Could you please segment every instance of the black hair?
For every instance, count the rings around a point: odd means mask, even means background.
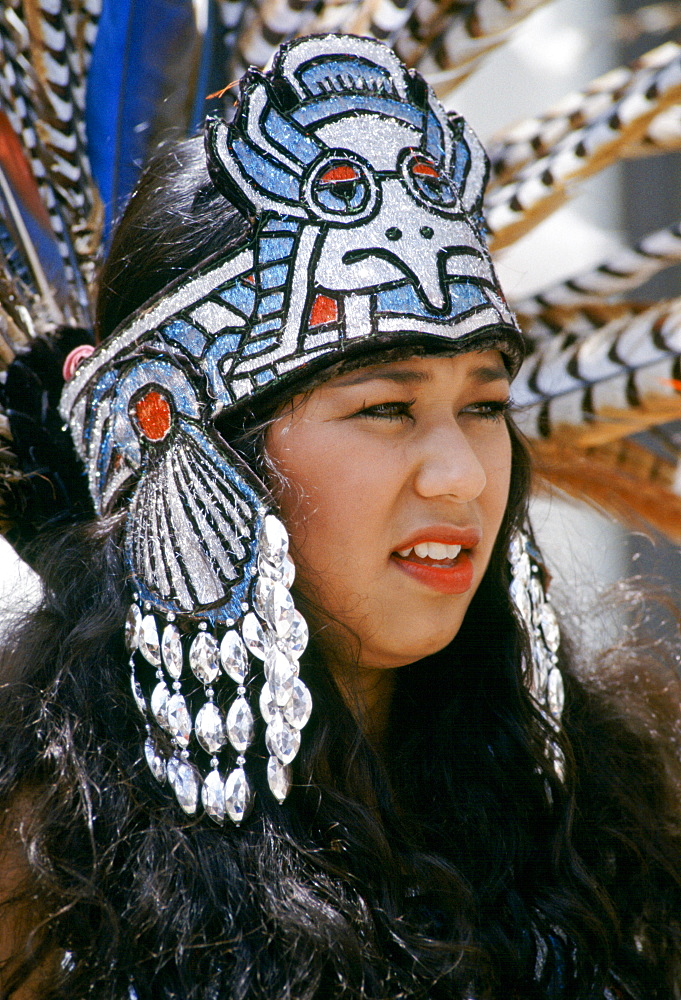
[[[91,521],[42,537],[37,561],[44,583],[44,599],[6,638],[0,694],[0,794],[5,836],[23,858],[16,884],[3,906],[28,913],[33,931],[5,964],[2,996],[9,996],[38,967],[51,968],[37,995],[52,1000],[92,995],[103,1000],[273,1000],[360,1000],[522,1000],[588,1000],[620,987],[646,1000],[674,997],[681,981],[681,885],[678,763],[670,743],[677,707],[663,702],[673,676],[651,659],[643,687],[657,714],[644,701],[635,711],[620,695],[579,680],[564,654],[567,695],[563,730],[556,738],[528,696],[523,666],[530,654],[528,636],[510,604],[506,551],[511,533],[526,517],[530,465],[524,443],[511,424],[513,467],[511,495],[490,564],[457,636],[445,650],[399,670],[385,745],[379,755],[352,716],[313,636],[300,668],[315,705],[294,770],[294,786],[283,806],[264,794],[241,829],[183,815],[168,790],[158,785],[143,760],[144,723],[130,694],[122,625],[129,601],[120,543],[121,520]],[[98,324],[101,337],[180,272],[218,249],[247,239],[250,223],[221,201],[208,180],[198,142],[189,141],[156,161],[144,178],[118,230],[102,277]],[[267,414],[242,415],[243,426],[221,430],[257,442]],[[559,740],[567,761],[563,784],[544,754],[549,735]],[[620,687],[631,664],[621,655],[609,671]]]

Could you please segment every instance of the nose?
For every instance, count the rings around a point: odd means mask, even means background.
[[[429,429],[418,442],[414,486],[417,493],[424,498],[450,497],[461,503],[466,503],[476,499],[483,491],[487,483],[486,473],[476,452],[468,438],[456,421],[452,420]]]

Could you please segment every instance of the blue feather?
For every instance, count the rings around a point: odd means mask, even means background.
[[[176,84],[176,76],[181,57],[197,37],[192,0],[104,0],[88,81],[86,116],[88,146],[93,172],[105,205],[107,231],[125,206],[147,155],[149,140],[163,102]],[[191,82],[183,78],[179,83],[187,92]],[[185,130],[187,122],[177,122],[181,130]]]

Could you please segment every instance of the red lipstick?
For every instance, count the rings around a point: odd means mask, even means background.
[[[442,594],[462,594],[469,590],[473,582],[474,568],[469,551],[481,541],[481,532],[476,528],[456,528],[452,526],[433,526],[432,528],[419,530],[401,542],[391,556],[394,565],[414,580]],[[432,543],[442,546],[458,546],[461,550],[453,557],[439,553],[436,559],[429,554],[418,554],[413,550],[417,546],[422,546]],[[406,555],[399,554],[410,550]]]

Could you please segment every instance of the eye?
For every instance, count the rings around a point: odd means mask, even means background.
[[[314,168],[305,186],[305,195],[312,208],[324,218],[332,218],[336,221],[349,216],[353,222],[369,214],[375,206],[377,198],[376,185],[368,167],[353,155],[333,155],[326,158]]]
[[[510,400],[488,400],[470,404],[461,410],[460,414],[464,416],[471,416],[493,421],[500,421],[506,417],[510,410],[512,404]]]
[[[437,207],[450,209],[458,206],[458,197],[453,181],[443,173],[439,165],[429,158],[420,153],[411,152],[404,160],[402,166],[403,176],[411,192],[417,199],[425,201]]]
[[[412,417],[411,410],[416,400],[406,400],[389,401],[364,407],[354,415],[356,416],[381,419],[388,421],[401,420]]]

